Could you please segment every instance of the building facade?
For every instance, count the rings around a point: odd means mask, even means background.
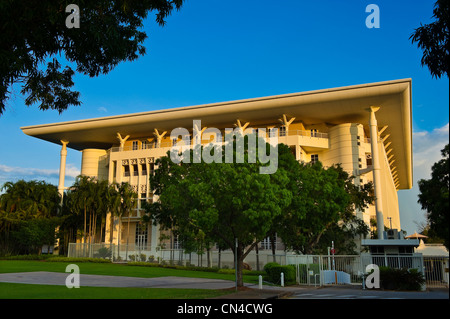
[[[186,128],[192,137],[202,133],[201,144],[213,141],[221,143],[226,129],[240,128],[245,132],[265,128],[267,133],[272,128],[277,128],[278,142],[289,146],[298,161],[321,161],[325,167],[340,163],[344,169],[356,177],[354,181],[356,185],[373,181],[376,199],[374,206],[356,214],[369,225],[372,218],[390,228],[401,230],[397,190],[412,188],[412,164],[411,79],[390,81],[243,100],[83,120],[23,127],[23,132],[28,135],[62,145],[59,190],[63,195],[66,156],[68,147],[82,152],[81,174],[112,182],[129,182],[138,194],[138,200],[130,218],[130,234],[126,233],[127,226],[120,228],[116,219],[113,234],[109,233],[111,227],[107,223],[105,241],[109,242],[111,234],[113,243],[125,243],[126,239],[153,252],[159,247],[178,248],[179,243],[168,235],[165,241],[161,239],[162,233],[158,226],[143,226],[140,222],[142,202],[157,200],[150,191],[149,176],[156,170],[155,161],[173,147],[180,143],[181,138],[171,139],[171,131],[176,128]],[[205,134],[208,128],[214,128],[222,133],[222,140],[217,140],[215,134]],[[127,218],[122,218],[122,223],[128,223]],[[261,248],[267,247],[267,243],[262,242]],[[378,231],[380,240],[384,234]]]

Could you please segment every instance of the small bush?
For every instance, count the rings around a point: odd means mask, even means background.
[[[88,258],[82,257],[78,258],[58,257],[52,257],[47,259],[45,259],[49,262],[63,262],[80,263],[84,262],[95,263],[111,263],[111,260],[107,259],[99,258]]]
[[[385,267],[380,267],[380,281],[382,289],[395,290],[406,290],[419,291],[422,289],[422,285],[426,282],[423,276],[417,269],[411,269],[409,270],[405,268],[401,269],[397,269]]]
[[[105,247],[103,247],[99,249],[98,250],[94,255],[95,258],[111,258],[111,250]]]
[[[50,258],[54,258],[53,255],[35,255],[29,254],[31,255],[22,255],[8,256],[4,256],[0,257],[0,260],[46,260]]]
[[[265,269],[267,274],[267,278],[266,279],[271,282],[277,284],[279,284],[281,279],[281,273],[285,274],[284,275],[284,281],[285,285],[295,284],[296,277],[296,273],[295,266],[291,265],[282,266],[280,265],[272,265],[266,268]]]
[[[265,268],[263,268],[266,273],[267,273],[269,269],[276,266],[281,266],[278,263],[274,262],[269,262],[271,263],[267,263],[264,267]]]

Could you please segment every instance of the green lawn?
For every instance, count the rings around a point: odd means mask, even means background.
[[[111,299],[187,299],[192,298],[196,299],[207,298],[223,295],[231,292],[221,290],[187,289],[143,288],[116,288],[82,287],[78,289],[73,288],[69,289],[63,286],[20,284],[0,283],[0,298],[29,299],[37,298],[44,299],[48,298],[57,299],[92,299],[96,298]],[[168,276],[222,279],[234,281],[234,275],[200,271],[188,270],[183,270],[155,267],[131,266],[124,264],[100,263],[74,263],[79,266],[81,274],[90,274],[120,276],[141,277],[148,278]],[[14,260],[0,260],[0,273],[31,272],[38,271],[61,272],[65,272],[66,266],[72,262],[56,262],[36,261]],[[257,283],[259,277],[255,276],[244,276],[244,281],[249,282]]]
[[[82,287],[69,289],[65,286],[47,285],[19,284],[11,283],[0,283],[0,299],[197,299],[210,298],[227,294],[232,291],[200,289],[179,289],[157,288],[122,288],[100,287]]]

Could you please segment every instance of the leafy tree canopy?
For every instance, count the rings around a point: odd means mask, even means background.
[[[0,31],[2,35],[0,40],[0,115],[4,112],[12,84],[18,83],[22,85],[21,93],[27,96],[24,103],[28,106],[38,103],[41,110],[53,109],[61,113],[70,106],[81,104],[79,91],[72,91],[74,71],[68,64],[63,70],[56,56],[62,56],[76,67],[77,72],[93,77],[110,72],[115,66],[124,61],[133,61],[146,52],[143,43],[147,36],[142,29],[144,20],[150,12],[156,11],[156,22],[163,27],[166,18],[173,10],[181,8],[183,0],[121,0],[117,1],[105,0],[92,1],[82,0],[78,1],[80,24],[80,28],[66,28],[66,19],[70,13],[66,13],[66,7],[72,2],[48,0],[36,1],[6,0],[0,2]]]
[[[259,167],[263,164],[259,162],[253,163],[249,162],[249,153],[246,143],[243,163],[226,163],[222,156],[219,163],[191,163],[174,164],[168,156],[162,158],[157,161],[158,168],[155,172],[155,176],[150,179],[151,186],[160,200],[149,206],[148,211],[153,221],[158,223],[182,237],[185,243],[192,248],[193,243],[202,244],[220,242],[233,251],[238,261],[238,285],[242,286],[242,274],[243,260],[259,241],[266,237],[276,217],[280,216],[291,200],[291,194],[286,188],[288,181],[287,174],[283,169],[279,169],[273,174],[260,174]],[[267,143],[265,151],[273,146]],[[290,152],[288,148],[279,147],[284,151]],[[233,149],[236,154],[236,142]],[[224,148],[221,154],[226,154]],[[191,159],[194,151],[190,152]]]
[[[278,233],[286,247],[300,253],[308,254],[317,253],[326,253],[326,249],[330,246],[333,239],[340,253],[354,253],[354,239],[356,235],[365,235],[370,231],[364,222],[356,217],[355,210],[363,211],[373,200],[371,193],[373,187],[371,183],[358,186],[354,185],[353,178],[338,165],[324,168],[320,162],[313,163],[297,163],[289,169],[291,182],[289,186],[294,199],[278,225]]]
[[[423,50],[423,56],[421,60],[422,66],[426,65],[429,69],[432,76],[438,78],[446,74],[448,78],[449,70],[449,53],[450,49],[449,38],[449,28],[450,10],[449,12],[450,2],[447,0],[438,0],[435,4],[433,12],[433,16],[436,20],[430,24],[424,25],[421,24],[410,37],[413,43],[417,42],[418,47]]]
[[[427,213],[427,216],[429,224],[429,230],[433,235],[443,239],[445,247],[449,250],[449,188],[450,184],[449,179],[450,173],[449,150],[449,144],[448,143],[441,152],[443,158],[432,166],[431,179],[420,179],[418,183],[420,193],[418,202]]]

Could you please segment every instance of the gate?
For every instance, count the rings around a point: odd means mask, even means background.
[[[449,257],[437,256],[423,256],[424,264],[424,270],[426,282],[427,287],[436,288],[449,288]]]

